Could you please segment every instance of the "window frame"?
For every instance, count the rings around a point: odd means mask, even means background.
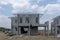
[[[38,21],[38,17],[36,17],[36,23],[38,23],[39,19]]]
[[[29,17],[26,17],[25,19],[25,23],[29,23]]]
[[[20,17],[20,23],[22,23],[22,17]]]

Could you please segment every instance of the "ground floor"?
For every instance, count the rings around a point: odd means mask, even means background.
[[[60,26],[55,26],[57,27],[52,27],[52,28],[51,31],[52,29],[51,33],[56,36],[60,35]]]
[[[29,35],[33,35],[38,33],[38,26],[31,26],[33,27],[25,26],[19,26],[17,27],[13,27],[12,30],[12,34],[18,35],[22,34]]]
[[[49,27],[44,24],[38,24],[40,25],[35,26],[37,25],[33,26],[32,25],[26,26],[27,25],[23,26],[13,26],[12,24],[11,29],[11,33],[17,35],[23,34],[28,35],[37,35],[38,33],[38,27],[44,27],[44,34],[46,34],[46,31],[49,36]],[[39,31],[39,33],[40,33],[40,32]]]
[[[58,26],[57,29],[57,34],[60,34],[60,26]]]

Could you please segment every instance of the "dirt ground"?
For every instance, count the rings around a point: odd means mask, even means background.
[[[19,37],[19,35],[15,36],[10,36],[12,37],[5,35],[7,34],[5,34],[1,32],[0,33],[0,40],[60,40],[60,38],[55,37],[51,36],[47,37],[49,36],[39,36],[41,35],[35,36],[24,36],[20,35]]]

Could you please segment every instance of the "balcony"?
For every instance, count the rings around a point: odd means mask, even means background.
[[[20,26],[27,26],[31,25],[34,26],[38,26],[40,24],[33,24],[25,23],[21,23],[17,25]]]

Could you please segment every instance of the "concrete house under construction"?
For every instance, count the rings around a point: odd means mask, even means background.
[[[11,17],[11,28],[12,34],[16,34],[14,35],[18,34],[16,35],[24,34],[28,34],[33,35],[38,33],[39,20],[39,14],[16,14],[16,16],[15,17]]]
[[[52,33],[56,36],[60,35],[60,16],[54,18],[52,23],[51,24],[51,29]]]

